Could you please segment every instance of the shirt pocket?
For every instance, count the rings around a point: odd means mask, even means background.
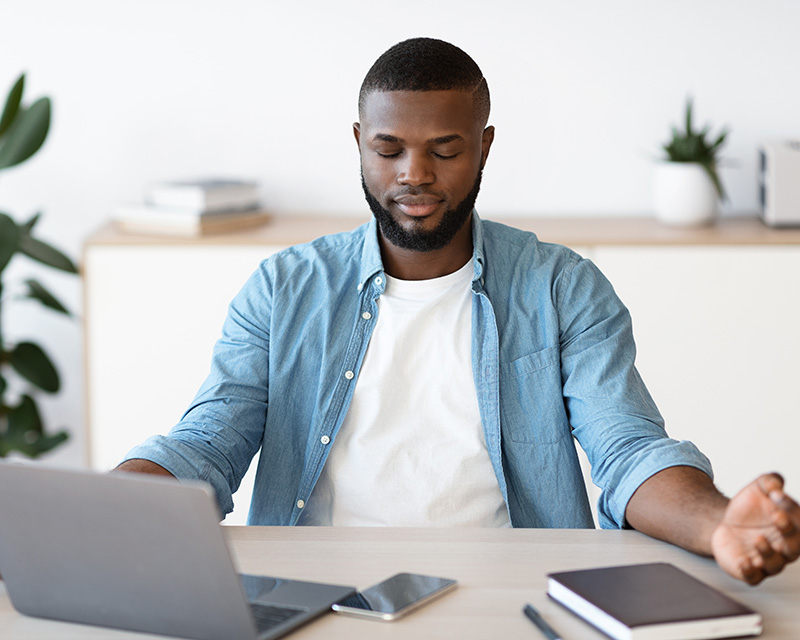
[[[561,380],[560,351],[556,345],[515,359],[506,364],[501,364],[500,395],[501,431],[503,436],[517,442],[540,444],[551,444],[571,435],[564,405]]]

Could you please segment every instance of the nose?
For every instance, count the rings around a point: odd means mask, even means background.
[[[417,186],[435,183],[435,175],[430,158],[427,153],[418,153],[408,152],[404,156],[396,178],[398,184],[408,186]]]

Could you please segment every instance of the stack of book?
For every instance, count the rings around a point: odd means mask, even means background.
[[[216,179],[203,179],[160,183],[152,185],[147,191],[144,203],[120,205],[113,210],[112,216],[118,228],[124,231],[137,233],[197,236],[238,230],[262,224],[267,220],[267,216],[260,206],[258,184],[252,181]]]

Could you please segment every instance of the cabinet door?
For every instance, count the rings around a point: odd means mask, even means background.
[[[593,251],[593,259],[606,274],[631,312],[638,349],[638,367],[666,420],[667,430],[673,438],[693,440],[714,464],[717,486],[730,496],[761,472],[777,470],[784,474],[790,491],[800,494],[800,466],[797,462],[800,438],[796,399],[800,390],[800,248],[796,247],[600,247]]]
[[[280,247],[149,245],[123,246],[89,245],[85,255],[86,326],[89,430],[88,441],[90,466],[98,471],[113,468],[131,448],[153,434],[166,432],[180,419],[208,372],[212,348],[221,331],[228,304],[263,258],[276,251]],[[234,498],[236,508],[226,522],[245,523],[252,487],[252,476],[248,475]]]

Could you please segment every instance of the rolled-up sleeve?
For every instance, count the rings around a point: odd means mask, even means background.
[[[167,435],[153,436],[127,453],[126,459],[145,459],[160,465],[179,478],[207,482],[214,488],[221,514],[228,514],[233,508],[232,497],[262,443],[266,419],[269,382],[269,335],[271,300],[267,263],[263,263],[230,304],[221,337],[215,345],[210,372],[186,413]]]
[[[625,512],[628,502],[638,487],[655,473],[672,466],[689,466],[697,468],[712,476],[710,461],[690,442],[670,439],[665,431],[663,419],[635,367],[636,354],[630,316],[608,281],[591,261],[576,257],[559,284],[562,378],[565,403],[574,435],[587,454],[592,470],[592,480],[602,491],[598,506],[599,525],[604,528],[626,528]]]

